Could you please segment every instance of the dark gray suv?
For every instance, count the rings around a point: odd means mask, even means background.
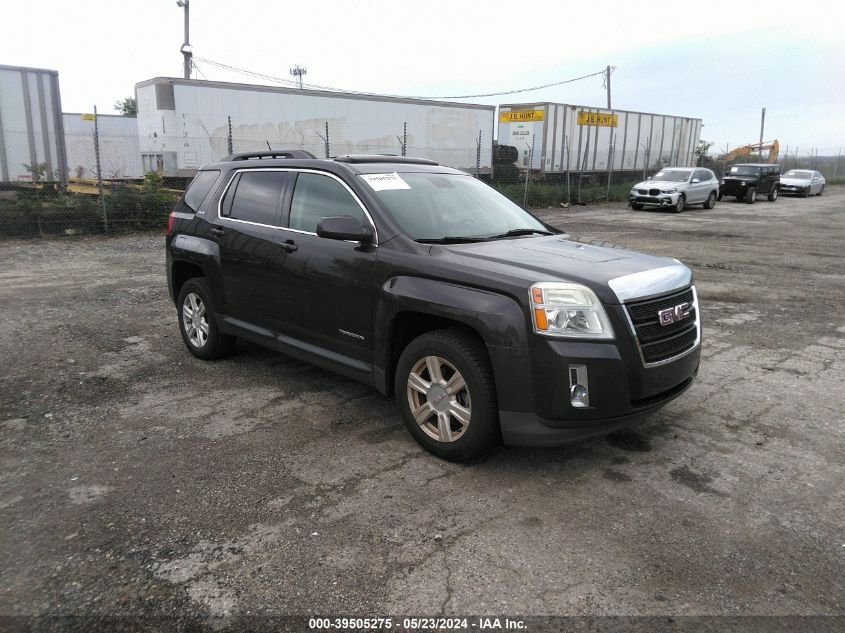
[[[578,242],[547,225],[471,175],[424,160],[383,156],[343,156],[329,161],[294,151],[236,155],[201,169],[170,217],[166,240],[167,279],[184,345],[195,357],[211,360],[228,354],[238,336],[369,384],[383,394],[393,394],[408,430],[427,450],[446,459],[460,461],[477,459],[500,442],[528,445],[553,445],[603,433],[638,420],[668,403],[691,385],[698,371],[701,335],[698,302],[691,271],[677,260]]]

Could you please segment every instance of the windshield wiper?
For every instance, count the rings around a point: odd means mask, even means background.
[[[415,240],[420,243],[434,243],[443,244],[458,243],[481,242],[491,239],[487,237],[456,236],[446,236],[439,238],[422,238]]]
[[[534,234],[547,235],[552,235],[553,233],[544,230],[525,228],[519,228],[510,230],[505,233],[498,235],[491,236],[490,240],[491,239],[495,239],[519,236]]]

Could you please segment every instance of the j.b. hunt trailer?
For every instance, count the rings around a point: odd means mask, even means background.
[[[154,170],[175,176],[191,176],[200,165],[218,160],[229,153],[273,149],[304,149],[319,157],[352,153],[392,153],[434,160],[442,164],[473,172],[490,173],[495,116],[495,106],[377,96],[329,91],[305,90],[233,83],[165,78],[155,78],[136,84],[140,146],[144,171]]]
[[[499,109],[498,144],[515,146],[520,154],[516,165],[522,169],[530,167],[531,171],[545,175],[560,174],[565,172],[640,171],[667,165],[691,165],[694,161],[694,151],[701,135],[702,119],[555,103],[534,103],[501,105]]]

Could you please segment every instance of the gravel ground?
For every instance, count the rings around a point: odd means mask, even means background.
[[[442,462],[422,451],[405,431],[393,404],[368,387],[245,343],[226,361],[202,363],[184,351],[165,285],[162,235],[0,243],[0,616],[145,616],[202,627],[237,629],[250,616],[455,614],[733,616],[845,616],[845,547],[843,490],[845,381],[845,270],[845,189],[831,186],[823,197],[747,205],[725,200],[713,210],[692,209],[682,214],[631,211],[620,205],[540,210],[540,216],[575,235],[678,258],[694,268],[703,309],[705,339],[701,372],[694,387],[640,427],[558,449],[504,448],[482,463],[466,467]]]

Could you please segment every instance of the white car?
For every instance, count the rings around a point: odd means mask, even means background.
[[[783,194],[795,194],[807,197],[810,195],[822,196],[826,183],[825,178],[820,172],[811,170],[794,169],[788,171],[780,177],[780,192]]]
[[[633,210],[640,210],[647,206],[652,207],[667,208],[679,214],[687,206],[694,204],[702,204],[705,209],[711,209],[715,206],[719,192],[719,182],[714,173],[708,169],[692,167],[673,167],[662,169],[652,178],[634,185],[629,196],[629,204]]]

